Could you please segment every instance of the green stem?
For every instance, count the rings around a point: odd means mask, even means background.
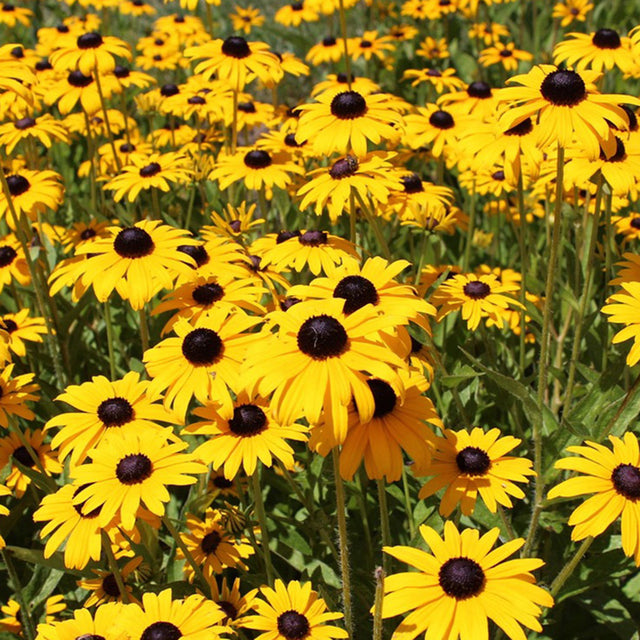
[[[380,515],[382,544],[384,546],[389,546],[391,542],[389,515],[387,502],[386,491],[384,480],[376,480]],[[386,573],[389,569],[389,557],[387,554],[383,554],[383,568]]]
[[[561,212],[563,200],[564,150],[558,143],[557,154],[556,181],[556,190],[552,239],[547,267],[547,273],[541,341],[540,364],[537,393],[537,401],[540,415],[539,420],[534,420],[532,424],[532,432],[534,443],[534,454],[535,488],[533,508],[526,540],[521,556],[526,557],[531,549],[536,535],[539,518],[543,508],[544,484],[542,465],[542,435],[540,424],[542,418],[547,387],[551,316],[555,283],[555,276],[561,237]]]
[[[637,390],[640,385],[640,373],[634,381],[632,385],[627,392],[622,403],[603,431],[599,436],[598,441],[601,441],[608,436],[610,432],[616,424],[619,418],[629,403],[634,397]]]
[[[355,189],[354,194],[362,210],[372,229],[383,254],[388,261],[392,261],[392,256],[388,245],[384,236],[381,231],[376,217],[374,212],[364,200],[358,191]]]
[[[211,596],[211,590],[209,585],[203,574],[201,569],[195,560],[193,556],[168,517],[169,516],[163,515],[161,519],[163,523],[171,535],[182,552],[186,560],[192,568],[205,594],[209,597]]]
[[[195,199],[197,188],[195,184],[192,184],[185,223],[183,229],[189,230],[190,225],[193,211],[194,207]]]
[[[149,348],[149,330],[147,316],[144,308],[139,310],[139,318],[140,330],[142,349],[143,355]]]
[[[346,72],[348,89],[351,90],[352,84],[351,59],[348,50],[347,28],[346,15],[344,4],[344,0],[339,0],[339,17],[342,40],[343,40],[345,63],[345,68]]]
[[[157,220],[162,220],[162,217],[160,205],[158,191],[157,189],[152,187],[151,190],[152,208],[153,214],[153,218]]]
[[[382,620],[383,607],[385,570],[381,567],[377,567],[375,571],[376,587],[375,592],[374,611],[373,634],[373,640],[382,640],[383,627]]]
[[[425,227],[420,245],[419,253],[417,263],[415,278],[414,282],[416,286],[419,284],[421,276],[422,269],[424,264],[426,248],[426,244],[431,232]]]
[[[352,615],[352,603],[349,558],[348,537],[346,515],[346,505],[344,484],[340,475],[339,468],[339,454],[338,449],[336,446],[332,451],[332,455],[334,476],[336,499],[336,512],[338,525],[340,560],[340,566],[342,581],[342,588],[345,623],[346,629],[350,638],[353,637],[354,629]]]
[[[34,640],[35,636],[35,628],[30,609],[28,607],[28,603],[24,596],[21,583],[14,565],[8,550],[3,549],[0,551],[8,573],[18,602],[20,606],[21,618],[21,624],[27,640]]]
[[[501,505],[497,505],[497,510],[506,532],[509,540],[514,540],[517,536],[514,530],[510,521],[507,517],[505,511]]]
[[[116,378],[116,370],[114,346],[114,337],[110,306],[110,301],[106,300],[103,304],[107,333],[108,349],[110,373],[110,378],[113,382]]]
[[[526,283],[528,268],[527,241],[527,228],[526,215],[524,201],[524,192],[522,171],[520,169],[517,188],[517,196],[519,219],[518,239],[521,261],[521,278],[520,301],[522,305],[520,323],[519,350],[519,367],[521,380],[524,380],[525,376],[526,336]]]
[[[267,582],[268,586],[273,586],[274,582],[274,574],[269,545],[269,537],[267,525],[267,521],[262,494],[262,489],[259,477],[258,469],[252,474],[253,494],[256,512],[260,526],[261,534],[261,547],[265,566]]]
[[[595,537],[590,536],[584,540],[574,555],[563,567],[551,584],[550,592],[553,597],[557,595],[562,587],[569,578],[593,542]]]
[[[125,604],[130,602],[130,596],[127,590],[122,576],[119,570],[115,556],[111,547],[111,542],[108,536],[104,530],[101,531],[102,541],[102,546],[105,552],[111,572],[115,580],[122,599]]]
[[[94,70],[96,84],[104,117],[104,120],[108,138],[114,158],[115,163],[118,171],[120,171],[122,167],[116,148],[113,134],[111,128],[107,110],[106,103],[102,89],[99,70],[97,64]]]
[[[405,506],[405,510],[407,517],[409,527],[410,537],[412,541],[415,538],[416,530],[410,498],[408,480],[406,466],[403,465],[402,476],[404,498]]]
[[[357,214],[353,192],[351,192],[349,198],[350,203],[349,216],[349,220],[350,227],[349,237],[350,241],[354,246],[356,243],[357,236],[356,234],[356,230]]]
[[[463,273],[467,273],[469,269],[471,248],[472,246],[476,220],[476,200],[475,183],[472,187],[469,211],[469,220],[467,232],[467,239],[463,261],[462,268]]]

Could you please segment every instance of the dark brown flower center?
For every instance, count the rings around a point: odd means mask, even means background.
[[[640,498],[640,469],[634,465],[628,464],[620,464],[613,470],[611,478],[617,492],[621,495],[630,500],[636,500]]]
[[[170,622],[159,621],[153,623],[145,629],[141,636],[140,640],[177,640],[183,635],[179,628]]]
[[[3,246],[0,246],[0,268],[9,266],[14,261],[17,256],[17,253],[13,247],[7,245]]]
[[[97,234],[96,230],[90,227],[85,229],[80,233],[80,238],[85,241],[90,239],[96,236]]]
[[[374,397],[375,408],[373,416],[376,418],[380,418],[392,412],[395,407],[397,401],[397,397],[391,385],[380,379],[374,378],[366,381]]]
[[[154,176],[161,172],[162,168],[160,164],[156,162],[151,162],[150,164],[146,165],[139,170],[139,175],[144,178],[149,178]]]
[[[281,230],[276,237],[276,244],[280,244],[294,237],[298,237],[301,235],[299,231]]]
[[[465,557],[460,557],[447,560],[441,567],[439,573],[439,581],[440,585],[446,594],[458,600],[463,600],[474,596],[480,593],[484,586],[485,582],[485,576],[481,566],[475,561]]]
[[[218,531],[211,531],[203,537],[200,545],[203,552],[207,555],[214,553],[217,549],[222,539]]]
[[[235,620],[238,614],[238,610],[231,602],[227,601],[218,601],[217,603],[219,607],[223,610],[227,617],[226,619]]]
[[[364,277],[359,275],[350,275],[343,278],[334,289],[333,298],[341,298],[345,300],[343,310],[346,315],[350,314],[363,307],[367,304],[377,304],[379,300],[379,296],[376,288],[371,281]]]
[[[331,36],[328,36],[322,39],[322,45],[326,47],[330,47],[336,45],[336,41],[335,37]]]
[[[78,48],[83,49],[92,49],[99,48],[103,44],[103,40],[101,36],[98,32],[93,31],[80,35],[77,40],[77,44]]]
[[[603,28],[596,31],[592,37],[592,43],[597,47],[601,49],[617,49],[621,47],[621,40],[619,35],[615,30],[607,28]]]
[[[102,588],[106,594],[113,598],[119,598],[121,594],[114,575],[113,574],[109,574],[103,578],[102,583]]]
[[[405,193],[418,193],[424,191],[422,180],[416,173],[412,173],[408,175],[402,176],[401,181],[403,185]]]
[[[631,227],[637,230],[640,230],[640,217],[635,217],[631,219],[630,224]]]
[[[223,352],[224,348],[222,341],[218,334],[213,330],[201,327],[194,330],[185,336],[182,346],[182,353],[189,362],[195,366],[212,365],[219,359]]]
[[[621,139],[616,136],[616,149],[613,155],[607,158],[602,150],[599,157],[607,162],[618,162],[623,161],[626,157],[626,149],[624,144]]]
[[[254,102],[250,101],[245,101],[247,102],[239,102],[237,107],[239,111],[246,113],[256,113],[257,111],[256,107]]]
[[[362,48],[370,48],[374,45],[373,44],[371,41],[364,39],[362,40],[361,40],[359,45],[361,49]]]
[[[12,454],[12,458],[17,461],[21,464],[26,467],[31,468],[35,466],[36,462],[32,457],[27,448],[23,445],[14,450]]]
[[[261,150],[252,150],[245,154],[244,158],[244,162],[246,166],[252,169],[263,169],[268,167],[271,165],[272,161],[271,157],[268,152]]]
[[[212,483],[216,488],[221,489],[230,489],[233,485],[233,481],[228,479],[223,476],[216,476],[212,481]]]
[[[277,631],[287,640],[301,640],[307,636],[310,630],[309,620],[303,615],[294,610],[290,610],[279,615],[277,619]]]
[[[17,330],[18,326],[14,320],[10,319],[3,319],[2,322],[6,331],[11,334],[12,333],[16,330]]]
[[[505,174],[503,170],[497,170],[491,174],[492,179],[497,180],[495,181],[501,182],[505,180]]]
[[[467,446],[460,451],[456,456],[456,464],[461,472],[470,475],[483,475],[487,472],[491,465],[491,461],[487,453],[478,447]]]
[[[175,84],[171,83],[168,83],[163,85],[160,89],[160,94],[164,97],[170,97],[176,95],[180,93],[179,87]]]
[[[188,98],[187,103],[191,105],[205,105],[206,103],[206,99],[199,95],[195,95],[197,96],[192,96]]]
[[[28,191],[30,187],[30,182],[26,178],[22,176],[17,174],[9,175],[6,179],[9,190],[12,197],[16,197],[21,195]]]
[[[575,106],[587,97],[586,86],[581,76],[575,71],[563,69],[559,69],[548,74],[543,81],[540,87],[541,95],[548,101],[557,106]]]
[[[471,281],[464,285],[463,290],[465,295],[474,300],[478,300],[484,298],[491,293],[490,286],[484,282],[480,281]]]
[[[437,110],[432,113],[429,119],[429,123],[433,126],[440,129],[448,129],[453,128],[455,124],[454,120],[452,116],[449,112],[442,110]]]
[[[204,246],[202,245],[181,245],[177,247],[177,250],[191,257],[195,261],[198,268],[208,263],[209,261],[209,256]]]
[[[101,510],[100,506],[85,514],[82,510],[84,503],[78,504],[73,504],[75,511],[79,514],[81,518],[86,519],[93,519],[97,517]],[[73,493],[72,499],[76,497],[82,490],[83,490],[90,485],[87,484],[79,486]]]
[[[117,254],[124,258],[133,259],[141,258],[150,255],[153,251],[155,246],[149,233],[138,227],[130,227],[120,231],[116,237],[113,246]]]
[[[120,460],[116,467],[116,476],[121,483],[127,485],[132,485],[141,483],[152,475],[153,469],[151,460],[145,454],[129,454]]]
[[[229,428],[231,432],[240,437],[246,437],[256,435],[262,432],[267,427],[267,417],[263,410],[259,406],[252,404],[244,404],[234,408],[233,418],[229,422]]]
[[[337,94],[331,101],[331,113],[336,117],[340,119],[347,120],[355,119],[364,116],[367,110],[367,104],[365,98],[359,93],[355,91],[346,91]]]
[[[323,231],[315,230],[309,230],[304,233],[298,235],[298,242],[304,246],[312,246],[317,247],[328,243],[328,237],[327,232]]]
[[[512,50],[508,49],[502,49],[499,51],[499,55],[504,58],[507,58],[512,56],[513,54]]]
[[[105,427],[119,427],[130,422],[134,419],[134,411],[132,406],[126,398],[119,397],[115,397],[106,400],[101,403],[97,410],[97,416],[103,423]]]
[[[296,138],[294,133],[289,133],[285,135],[284,142],[286,146],[297,148],[303,146],[307,143],[303,142],[298,142]]]
[[[533,130],[533,126],[531,118],[526,118],[521,122],[513,127],[505,131],[505,135],[510,135],[523,136],[529,134]]]
[[[245,39],[239,36],[230,36],[223,42],[221,50],[226,55],[238,59],[242,59],[251,55],[251,51],[247,42]]]
[[[12,48],[10,52],[11,56],[17,59],[25,58],[24,57],[24,51],[23,47],[19,46],[15,46],[17,47]]]
[[[121,79],[126,78],[130,76],[130,69],[122,65],[116,65],[115,69],[114,70],[114,74],[117,78]]]
[[[298,349],[316,360],[324,360],[330,357],[338,356],[344,352],[348,344],[348,335],[342,324],[334,317],[324,314],[308,318],[301,326],[298,332],[297,339]]]
[[[192,299],[198,304],[204,306],[208,306],[221,299],[224,295],[224,290],[219,284],[212,282],[195,287],[192,293]]]
[[[470,84],[467,88],[467,94],[471,97],[482,99],[489,99],[492,95],[492,91],[490,85],[484,82],[480,81],[475,81]]]

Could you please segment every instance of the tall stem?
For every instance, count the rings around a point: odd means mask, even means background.
[[[526,286],[528,267],[527,242],[527,225],[525,208],[524,203],[524,192],[522,170],[520,169],[517,188],[517,196],[519,219],[519,230],[518,237],[521,262],[520,268],[521,274],[520,302],[522,306],[520,322],[519,351],[519,366],[521,379],[524,379],[525,375],[526,335]]]
[[[551,317],[555,284],[555,277],[561,237],[561,213],[563,201],[564,157],[564,150],[558,143],[557,154],[556,179],[556,188],[552,239],[547,267],[547,273],[541,342],[540,364],[537,393],[537,401],[540,412],[540,419],[533,421],[532,428],[534,447],[535,494],[531,519],[525,544],[522,553],[523,558],[527,556],[533,544],[535,537],[540,514],[543,508],[544,484],[542,465],[542,433],[540,423],[542,419],[548,378],[548,369]]]
[[[375,593],[374,613],[373,634],[373,640],[382,640],[383,627],[382,620],[384,592],[384,586],[385,570],[381,567],[377,567],[375,571],[376,586]]]
[[[469,211],[469,220],[467,234],[467,239],[463,261],[462,268],[463,273],[467,273],[469,269],[471,250],[475,228],[476,218],[476,202],[475,183],[472,187]]]
[[[380,515],[382,544],[384,546],[390,546],[391,540],[388,507],[386,493],[386,488],[383,480],[376,480]],[[388,572],[389,557],[387,554],[383,554],[383,568],[385,572]]]
[[[576,568],[582,558],[588,550],[595,538],[590,536],[584,540],[572,558],[566,563],[552,583],[550,590],[551,595],[555,597]]]
[[[122,576],[119,570],[115,556],[111,547],[111,542],[108,536],[103,529],[101,533],[102,539],[102,546],[105,552],[111,572],[115,580],[123,602],[128,604],[130,601],[130,596],[127,590]]]
[[[109,357],[110,377],[112,381],[116,379],[116,368],[115,361],[114,342],[113,327],[111,315],[110,303],[109,299],[103,303],[104,315],[107,332],[108,352]]]
[[[338,526],[340,559],[344,613],[346,630],[350,638],[353,637],[354,630],[353,626],[349,552],[346,516],[346,506],[344,485],[339,470],[339,454],[336,446],[332,451],[332,455],[336,497],[336,510]]]
[[[149,330],[147,317],[144,306],[143,308],[139,310],[139,319],[142,350],[143,353],[149,349]]]
[[[21,623],[27,640],[33,640],[35,637],[35,629],[28,603],[22,591],[22,586],[9,552],[7,549],[2,549],[0,552],[8,573],[17,599],[20,606],[21,618]]]
[[[258,469],[256,469],[252,476],[253,490],[256,513],[260,525],[261,533],[261,547],[265,565],[267,582],[269,586],[273,586],[274,582],[274,574],[269,545],[269,537],[267,525],[267,521],[262,494],[262,489],[259,477]]]
[[[114,156],[114,161],[119,172],[122,167],[116,148],[113,134],[111,128],[105,100],[100,79],[100,73],[96,64],[94,71],[96,83],[96,88],[97,88],[104,117],[105,126],[112,152]]]
[[[346,14],[344,4],[344,0],[339,0],[339,15],[341,34],[344,46],[345,66],[348,89],[351,90],[352,86],[351,61],[348,49],[347,29]]]
[[[416,534],[416,530],[410,498],[409,489],[406,466],[403,464],[402,477],[404,498],[405,506],[405,510],[408,522],[410,535],[411,540],[413,540]]]

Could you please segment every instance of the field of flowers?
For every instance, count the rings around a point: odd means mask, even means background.
[[[620,0],[268,0],[21,0],[0,6],[0,640],[335,640],[526,640],[639,640],[640,636],[640,364],[640,123],[640,6]]]

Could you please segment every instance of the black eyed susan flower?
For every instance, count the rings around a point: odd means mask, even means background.
[[[461,115],[467,115],[472,114],[481,118],[491,117],[495,113],[497,106],[497,102],[495,90],[487,83],[483,81],[474,81],[467,86],[465,90],[448,93],[443,95],[438,98],[437,103],[442,108],[453,113],[457,113]]]
[[[109,237],[103,238],[97,237],[75,250],[78,257],[87,255],[86,259],[72,263],[71,273],[64,269],[65,261],[55,269],[49,281],[56,290],[79,279],[84,287],[92,286],[98,299],[103,302],[107,300],[115,288],[123,299],[129,300],[134,309],[140,309],[162,288],[171,288],[179,274],[191,275],[195,262],[191,256],[180,250],[180,246],[195,245],[186,232],[155,221],[144,220],[131,227],[109,227]]]
[[[292,161],[288,153],[272,154],[265,150],[247,147],[239,147],[235,154],[231,155],[221,152],[218,157],[215,166],[209,175],[209,179],[218,181],[220,190],[225,190],[232,184],[239,181],[243,181],[247,189],[256,190],[266,189],[269,194],[274,186],[284,190],[292,181],[292,174],[304,174],[304,169]]]
[[[47,105],[52,105],[56,103],[61,114],[67,116],[79,102],[83,110],[92,115],[97,113],[101,108],[100,97],[93,73],[84,74],[78,70],[70,72],[54,84],[48,87],[43,97]],[[120,90],[120,86],[114,77],[108,75],[101,79],[101,87],[104,98],[109,98],[111,94]]]
[[[180,535],[182,540],[196,562],[201,568],[204,576],[209,579],[229,568],[236,568],[248,569],[243,560],[254,554],[254,549],[244,536],[237,536],[229,532],[225,525],[223,514],[219,509],[207,509],[203,520],[192,514],[188,514],[186,524],[188,532]],[[186,562],[184,571],[188,580],[193,583],[195,575],[193,569],[190,564]],[[178,548],[176,556],[180,559],[185,559],[182,550]]]
[[[103,527],[117,517],[126,530],[134,528],[135,520],[142,505],[157,517],[165,514],[164,504],[170,500],[167,485],[188,485],[197,482],[193,474],[206,473],[206,467],[195,459],[191,454],[181,453],[187,446],[184,442],[173,442],[169,444],[153,430],[149,429],[136,433],[132,432],[114,431],[89,453],[92,462],[77,466],[72,473],[75,488],[80,488],[72,502],[81,506],[83,514],[89,514],[95,509],[99,509],[98,522]]]
[[[602,308],[602,312],[610,316],[607,320],[611,323],[621,323],[626,326],[613,337],[613,343],[616,344],[633,338],[634,341],[626,360],[629,366],[635,365],[640,359],[640,323],[639,319],[640,305],[640,282],[630,281],[619,282],[623,290],[609,297],[606,305]],[[625,254],[626,258],[630,254]]]
[[[50,446],[44,442],[44,432],[39,429],[33,431],[29,430],[24,431],[24,437],[38,457],[39,465],[27,448],[18,437],[16,433],[12,432],[6,437],[0,439],[0,469],[15,461],[28,468],[38,471],[40,465],[48,475],[61,473],[62,467]],[[12,490],[18,498],[22,496],[31,482],[31,477],[23,473],[16,465],[12,464],[10,471],[5,481],[6,486]]]
[[[391,26],[389,30],[389,34],[394,40],[399,41],[409,41],[414,39],[418,35],[419,31],[415,26],[407,24],[396,24]]]
[[[587,0],[563,0],[554,5],[553,10],[552,17],[560,20],[560,26],[565,27],[575,20],[585,22],[588,13],[594,8],[594,4]]]
[[[275,244],[265,251],[262,256],[262,262],[264,266],[272,264],[275,270],[279,272],[288,268],[292,268],[296,271],[302,271],[307,268],[315,275],[319,275],[320,271],[329,272],[331,268],[350,256],[356,258],[357,254],[353,245],[343,238],[318,230],[307,230],[299,232],[278,234]]]
[[[63,188],[61,182],[61,177],[58,173],[49,170],[37,171],[22,169],[6,176],[12,204],[19,221],[21,214],[25,215],[31,220],[35,220],[38,213],[44,213],[48,207],[56,212],[63,199]],[[0,193],[0,217],[4,218],[11,228],[15,230],[16,223],[3,189]]]
[[[405,126],[404,136],[406,143],[413,149],[429,146],[434,157],[438,158],[456,146],[459,137],[463,131],[469,127],[469,119],[452,113],[434,104],[428,104],[424,107],[419,107],[416,113],[405,116]]]
[[[472,515],[478,494],[491,512],[495,513],[499,505],[512,508],[511,496],[520,499],[526,496],[516,482],[528,482],[527,476],[533,476],[532,464],[529,460],[506,455],[522,441],[511,436],[501,437],[500,429],[494,428],[486,432],[477,426],[470,433],[464,430],[455,432],[446,428],[443,437],[437,437],[434,442],[435,448],[432,463],[425,473],[435,476],[422,487],[419,496],[423,500],[446,486],[445,492],[440,503],[439,512],[447,518],[459,503],[463,515]],[[425,471],[419,469],[419,476]]]
[[[448,207],[453,200],[453,191],[448,187],[437,185],[422,179],[417,173],[402,170],[398,172],[402,186],[402,190],[393,193],[389,200],[389,207],[403,219],[408,219],[412,220],[439,212]]]
[[[245,8],[235,5],[234,12],[229,14],[234,31],[243,31],[247,36],[251,31],[254,27],[259,27],[263,25],[265,21],[265,17],[260,11],[260,10],[250,5]]]
[[[294,1],[279,8],[276,12],[274,18],[275,21],[285,26],[291,26],[298,27],[303,22],[315,22],[319,20],[320,16],[316,8],[308,1],[303,0],[301,1]]]
[[[64,566],[71,569],[83,569],[90,560],[99,561],[102,548],[101,528],[97,519],[100,510],[96,509],[86,514],[82,513],[81,505],[74,504],[74,499],[80,489],[68,483],[54,493],[44,496],[39,507],[33,514],[33,520],[38,523],[42,522],[46,523],[40,531],[40,539],[50,536],[44,547],[44,558],[50,558],[64,543]]]
[[[233,411],[231,392],[238,393],[244,386],[240,376],[240,366],[244,358],[247,347],[254,341],[260,338],[260,333],[248,333],[261,319],[249,316],[241,311],[230,312],[226,309],[213,309],[208,315],[202,316],[192,324],[183,319],[177,320],[174,329],[177,336],[165,339],[153,348],[146,351],[143,357],[149,376],[153,378],[151,391],[155,393],[165,390],[165,406],[172,408],[181,419],[185,417],[190,400],[194,397],[204,404],[211,400],[219,402],[225,411]]]
[[[94,578],[85,578],[77,581],[77,585],[82,589],[90,592],[89,597],[84,601],[83,606],[87,608],[111,602],[123,602],[123,597],[113,573],[100,569],[93,569],[92,573],[98,577]],[[131,586],[127,582],[127,578],[138,568],[142,561],[142,557],[134,557],[125,564],[119,571],[125,586],[126,591],[130,600],[134,599]]]
[[[248,351],[244,369],[248,389],[257,389],[264,397],[273,392],[272,405],[276,416],[283,424],[291,424],[302,414],[313,425],[319,424],[323,410],[325,423],[331,424],[337,443],[343,442],[347,432],[349,404],[355,399],[360,419],[365,422],[370,421],[375,411],[373,395],[366,381],[367,373],[402,389],[402,382],[396,370],[406,368],[404,360],[377,339],[377,333],[395,326],[394,319],[378,315],[373,305],[366,305],[348,315],[343,314],[345,300],[337,298],[320,301],[308,301],[295,304],[284,311],[273,311],[268,319],[279,328],[278,335],[264,337]]]
[[[478,59],[479,63],[486,67],[497,64],[502,64],[503,68],[508,71],[517,71],[520,61],[532,61],[533,55],[527,51],[516,49],[513,42],[508,43],[498,43],[482,50]]]
[[[531,572],[545,563],[536,557],[504,561],[524,545],[524,539],[515,539],[491,551],[500,534],[499,528],[493,528],[481,537],[476,529],[467,529],[460,533],[452,521],[446,521],[442,539],[433,528],[424,525],[420,527],[420,534],[432,552],[401,546],[382,548],[386,553],[418,569],[418,572],[399,573],[386,578],[383,617],[387,618],[412,611],[397,628],[394,637],[410,640],[423,633],[431,640],[489,640],[488,620],[492,620],[512,640],[524,640],[523,626],[538,632],[543,630],[538,620],[542,607],[551,607],[555,603],[548,592],[537,586]]]
[[[142,604],[129,604],[124,612],[127,635],[131,640],[176,640],[181,637],[187,640],[202,640],[206,638],[213,640],[220,640],[220,635],[228,630],[221,624],[225,614],[213,601],[206,599],[201,595],[191,595],[182,600],[173,600],[171,589],[166,589],[158,594],[146,592],[142,597]]]
[[[390,36],[380,36],[377,30],[370,30],[364,32],[362,36],[351,38],[348,41],[348,51],[353,60],[356,61],[362,58],[367,61],[376,58],[383,61],[396,47]]]
[[[331,167],[313,170],[308,173],[310,179],[297,191],[297,195],[303,197],[300,206],[301,211],[313,204],[316,215],[321,216],[326,206],[332,223],[335,224],[341,215],[348,210],[351,197],[356,193],[366,202],[370,200],[375,205],[386,204],[392,191],[402,189],[402,184],[390,161],[396,154],[378,154],[374,153],[359,160],[349,155],[334,162]]]
[[[194,409],[194,414],[205,420],[188,425],[187,432],[196,435],[207,435],[207,441],[196,449],[194,454],[217,469],[223,468],[224,474],[227,478],[234,478],[241,466],[247,475],[253,474],[259,460],[268,468],[274,465],[274,458],[280,460],[285,467],[293,468],[293,450],[286,440],[307,441],[307,428],[296,423],[279,421],[266,398],[251,396],[241,391],[237,396],[232,411],[225,411],[212,404]]]
[[[226,80],[235,90],[239,91],[255,77],[266,83],[276,81],[281,75],[280,63],[277,56],[269,50],[269,46],[262,42],[247,42],[242,36],[230,36],[224,40],[216,39],[203,45],[188,48],[183,52],[186,58],[194,60],[202,60],[195,65],[195,73],[200,74],[208,81],[215,76],[221,80]]]
[[[8,429],[9,423],[9,416],[18,416],[28,420],[33,420],[35,416],[25,403],[28,401],[33,401],[37,402],[40,398],[36,393],[40,387],[33,382],[35,375],[31,373],[22,374],[12,377],[13,370],[15,365],[12,363],[4,366],[0,375],[0,426]]]
[[[20,605],[15,599],[9,599],[6,605],[0,606],[0,611],[7,617],[0,619],[0,629],[17,635],[21,635],[23,631],[21,619]]]
[[[243,617],[251,610],[254,599],[258,592],[256,588],[243,595],[240,592],[240,578],[235,578],[231,587],[227,582],[227,578],[223,577],[219,587],[218,582],[214,579],[209,580],[211,591],[211,598],[224,612],[226,616],[222,623],[231,627],[231,628],[243,626]]]
[[[499,23],[491,22],[476,22],[471,25],[468,32],[470,39],[477,39],[481,41],[487,46],[491,45],[500,41],[503,37],[507,38],[510,36],[509,29],[505,26]]]
[[[623,237],[623,245],[640,238],[640,214],[637,212],[632,212],[625,216],[612,216],[612,222],[615,226],[616,234],[621,234]]]
[[[192,280],[178,287],[171,293],[164,297],[152,313],[156,315],[168,311],[175,311],[174,315],[166,323],[162,331],[162,335],[170,331],[178,319],[183,318],[192,323],[196,322],[201,316],[205,316],[214,308],[223,308],[230,312],[239,308],[258,314],[263,314],[265,310],[260,301],[266,290],[252,278],[235,278],[224,274],[219,276],[211,275],[198,275]]]
[[[0,326],[4,326],[9,335],[9,347],[12,352],[21,357],[26,356],[26,348],[25,341],[30,342],[43,343],[42,335],[47,333],[44,318],[38,317],[30,318],[30,309],[23,309],[16,313],[6,314],[0,316]]]
[[[371,479],[384,479],[388,482],[395,482],[401,478],[404,465],[403,450],[418,468],[424,471],[429,466],[435,438],[432,430],[426,423],[439,427],[443,426],[431,401],[424,394],[429,385],[422,375],[400,371],[399,375],[403,382],[402,392],[383,380],[371,377],[366,381],[373,395],[375,407],[372,419],[368,422],[361,422],[356,406],[349,407],[349,420],[347,436],[340,451],[340,475],[347,480],[351,480],[363,461],[367,477]],[[336,444],[331,426],[321,423],[311,431],[310,447],[325,456]]]
[[[510,307],[518,307],[520,303],[511,295],[519,290],[518,284],[502,283],[493,275],[458,274],[444,282],[433,295],[431,300],[439,308],[437,319],[440,320],[450,313],[461,309],[462,317],[467,323],[467,327],[473,331],[477,328],[482,318],[490,318],[500,327],[504,325],[503,317],[504,311]]]
[[[94,614],[87,608],[80,608],[73,610],[73,618],[61,621],[47,620],[46,624],[38,624],[38,637],[42,640],[74,640],[79,637],[88,636],[94,638],[104,638],[104,640],[123,640],[127,637],[123,626],[118,621],[121,614],[121,605],[116,603],[109,603],[97,608]]]
[[[130,60],[132,56],[129,45],[119,38],[112,36],[103,36],[96,31],[89,31],[65,43],[59,48],[52,52],[49,58],[55,69],[70,71],[78,70],[86,76],[96,72],[103,74],[114,71],[118,57]]]
[[[438,39],[428,36],[421,42],[419,47],[416,51],[416,54],[429,60],[436,59],[445,59],[449,57],[449,51],[446,39],[444,38]]]
[[[69,137],[67,129],[64,125],[49,114],[43,114],[35,118],[28,116],[0,125],[0,144],[5,146],[7,154],[11,154],[18,144],[30,139],[37,140],[47,148],[50,148],[54,142],[58,141],[69,142]]]
[[[309,50],[305,59],[314,66],[318,66],[324,63],[338,63],[344,55],[344,45],[342,41],[338,41],[333,35],[328,35],[321,40],[318,44],[312,46]]]
[[[3,2],[0,6],[0,24],[3,24],[12,29],[18,24],[28,27],[31,23],[31,19],[34,13],[29,9],[17,6],[8,2]]]
[[[390,104],[389,97],[385,94],[372,94],[365,96],[353,90],[347,90],[336,94],[329,92],[316,96],[318,103],[302,105],[298,107],[304,114],[300,117],[297,133],[301,139],[309,140],[318,153],[328,155],[335,152],[344,154],[352,150],[357,157],[365,156],[367,152],[367,140],[376,145],[382,141],[397,141],[400,136],[399,128],[402,124],[402,117]]]
[[[254,204],[249,205],[244,201],[237,207],[229,204],[219,212],[215,211],[210,212],[213,223],[213,228],[218,234],[227,236],[236,239],[253,230],[257,227],[262,226],[265,222],[265,218],[257,218],[255,214],[257,206]],[[205,227],[206,231],[210,227]]]
[[[456,70],[452,68],[442,70],[427,67],[422,69],[409,69],[404,72],[403,79],[412,81],[411,84],[414,87],[426,82],[432,84],[438,94],[442,93],[446,90],[451,91],[462,89],[465,87],[465,83],[456,75]]]
[[[580,473],[550,489],[548,496],[549,500],[560,497],[571,498],[595,493],[571,513],[568,523],[572,527],[571,540],[581,540],[589,536],[599,536],[621,515],[622,548],[625,554],[634,558],[636,565],[640,567],[640,512],[637,507],[640,496],[640,451],[636,435],[628,431],[622,438],[609,436],[612,448],[590,441],[581,446],[569,446],[566,451],[580,455],[561,459],[554,464],[556,468]]]
[[[356,76],[352,73],[349,77],[346,73],[340,73],[336,74],[329,74],[324,81],[315,84],[311,92],[314,97],[321,94],[332,92],[334,95],[348,90],[350,80],[351,89],[359,93],[364,96],[380,91],[380,86],[370,79],[362,76]]]
[[[597,158],[602,148],[607,156],[614,155],[616,148],[615,137],[610,128],[610,124],[622,131],[628,130],[630,119],[620,103],[639,104],[634,97],[598,93],[595,83],[601,75],[597,72],[584,70],[580,72],[568,69],[560,69],[552,65],[538,65],[526,74],[513,77],[507,82],[516,83],[521,86],[502,88],[499,93],[500,100],[508,103],[508,108],[500,115],[500,122],[505,131],[510,129],[528,118],[536,119],[541,147],[556,143],[565,148],[577,139],[587,148],[592,158]]]
[[[632,51],[630,38],[626,37],[621,38],[617,31],[609,28],[603,28],[589,34],[575,33],[566,34],[570,40],[565,40],[557,44],[554,49],[554,64],[559,65],[564,64],[579,71],[586,69],[591,69],[597,72],[602,72],[616,67],[624,72],[628,72],[634,64],[634,55]]]
[[[153,15],[156,13],[156,9],[149,3],[142,0],[125,0],[117,5],[121,15],[131,15],[137,17],[148,15]]]
[[[121,173],[105,184],[104,189],[114,191],[114,200],[118,201],[126,196],[129,202],[134,202],[141,190],[146,189],[157,188],[166,192],[170,190],[172,183],[185,183],[190,180],[191,174],[187,158],[179,153],[171,152],[163,154],[156,153],[147,157],[134,155],[129,155],[130,164],[123,167]]]
[[[245,618],[242,626],[264,632],[257,636],[256,640],[328,640],[336,638],[349,638],[345,629],[324,624],[329,621],[341,619],[343,614],[327,611],[327,605],[312,588],[311,583],[301,583],[297,581],[290,581],[286,586],[284,581],[277,579],[273,588],[261,586],[260,593],[265,599],[256,598],[251,606],[256,613]]]
[[[110,432],[116,430],[128,433],[141,433],[146,430],[153,431],[159,439],[166,438],[171,439],[171,430],[161,427],[157,422],[174,423],[178,420],[160,404],[153,402],[154,398],[149,393],[149,381],[141,380],[138,373],[131,371],[125,375],[123,379],[111,382],[105,376],[94,376],[90,382],[69,386],[56,399],[73,407],[77,411],[62,413],[50,419],[45,426],[45,430],[60,428],[52,440],[52,448],[58,450],[61,462],[70,456],[72,468],[83,462],[89,451],[99,445],[105,435]]]

